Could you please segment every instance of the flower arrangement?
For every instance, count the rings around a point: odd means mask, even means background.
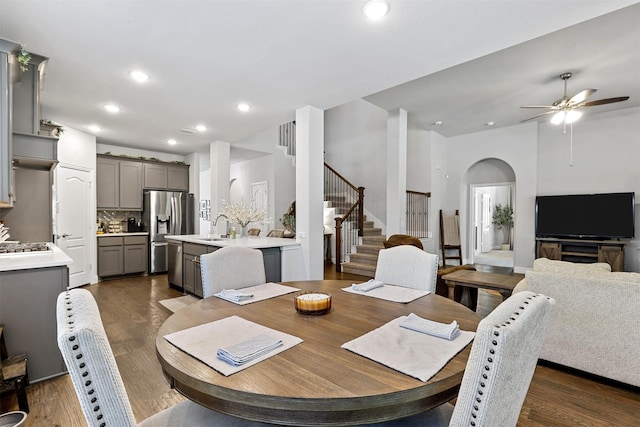
[[[227,217],[228,221],[234,223],[239,224],[242,228],[246,227],[249,223],[253,222],[264,221],[267,217],[267,211],[263,209],[257,209],[253,203],[249,204],[245,204],[244,202],[226,202],[222,201],[224,207],[219,213],[219,215],[223,215]]]

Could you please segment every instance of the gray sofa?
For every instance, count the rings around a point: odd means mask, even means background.
[[[636,386],[640,386],[640,273],[611,272],[607,263],[579,264],[541,258],[535,260],[533,270],[525,272],[525,278],[515,287],[514,292],[527,290],[546,295],[556,300],[556,308],[539,358],[545,360]]]

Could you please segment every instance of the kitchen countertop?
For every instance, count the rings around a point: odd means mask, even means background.
[[[150,232],[122,232],[120,233],[97,233],[96,236],[99,237],[109,237],[128,236],[137,236],[135,235],[144,236],[148,236]]]
[[[233,246],[237,246],[253,248],[264,248],[277,247],[298,246],[301,244],[294,239],[267,237],[257,237],[253,236],[245,237],[239,237],[235,239],[218,237],[212,238],[202,235],[192,234],[194,235],[171,235],[165,236],[165,239],[169,241],[176,241],[199,244],[218,247]]]
[[[7,271],[21,270],[69,265],[72,263],[72,259],[67,255],[53,243],[48,243],[53,251],[49,252],[14,253],[0,254],[0,272]]]

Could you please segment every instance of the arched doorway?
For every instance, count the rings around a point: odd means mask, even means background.
[[[492,158],[482,160],[471,166],[467,172],[470,199],[469,203],[468,230],[468,243],[473,263],[503,267],[514,267],[513,246],[513,227],[507,224],[500,225],[495,223],[499,216],[499,211],[515,210],[516,185],[514,172],[510,165],[499,159]]]

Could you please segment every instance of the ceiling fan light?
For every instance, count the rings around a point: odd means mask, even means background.
[[[566,113],[566,118],[565,116],[566,123],[570,124],[576,121],[582,116],[582,112],[575,110],[571,110]]]
[[[555,114],[554,114],[551,120],[551,123],[555,125],[561,124],[564,120],[565,116],[565,112],[563,111],[559,111]]]

